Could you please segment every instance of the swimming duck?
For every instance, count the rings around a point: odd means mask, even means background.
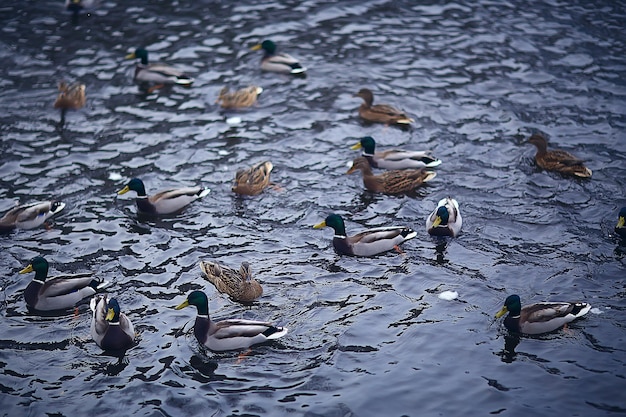
[[[334,214],[329,214],[325,220],[313,226],[316,229],[327,227],[333,228],[335,232],[333,239],[333,244],[335,251],[339,254],[366,257],[372,256],[392,250],[402,253],[402,251],[399,247],[400,244],[415,237],[417,233],[408,227],[400,226],[392,226],[367,229],[352,236],[347,236],[344,221],[341,216]]]
[[[33,229],[45,223],[48,219],[62,211],[65,206],[65,203],[54,201],[45,201],[33,203],[17,205],[6,213],[0,220],[0,233],[8,233],[16,228],[27,229]]]
[[[61,109],[61,125],[63,125],[65,121],[65,117],[67,110],[76,110],[82,108],[85,104],[86,100],[85,95],[85,85],[80,83],[68,84],[64,81],[61,81],[58,85],[59,92],[54,103],[54,109]]]
[[[535,133],[529,138],[528,142],[534,144],[537,148],[537,152],[535,156],[535,160],[538,166],[546,170],[559,172],[563,174],[584,178],[588,178],[592,176],[592,172],[589,168],[585,167],[583,161],[568,152],[561,150],[547,150],[547,140],[541,133]]]
[[[91,333],[92,337],[98,346],[107,351],[124,351],[128,349],[133,345],[135,338],[134,326],[125,314],[120,312],[120,307],[118,301],[114,298],[109,298],[105,295],[93,297],[90,303],[93,314],[91,325]]]
[[[83,299],[94,295],[97,291],[102,289],[110,284],[107,282],[94,279],[92,273],[85,273],[69,275],[61,275],[48,278],[48,270],[49,266],[47,260],[41,256],[37,256],[30,261],[29,265],[18,272],[24,274],[35,271],[35,277],[27,287],[24,292],[24,297],[27,304],[31,309],[42,311],[50,311],[67,309],[73,307]]]
[[[375,152],[376,142],[371,136],[362,137],[359,142],[350,148],[356,150],[363,149],[362,156],[367,159],[371,167],[375,168],[390,169],[412,169],[428,167],[431,168],[440,165],[441,161],[433,156],[429,151],[410,151],[393,149],[380,152]]]
[[[235,180],[232,189],[233,192],[244,195],[257,195],[261,193],[265,187],[269,186],[270,180],[270,174],[273,168],[273,164],[267,160],[263,162],[260,162],[247,169],[241,169],[236,172]]]
[[[246,348],[266,341],[280,338],[287,334],[288,330],[286,327],[280,327],[268,322],[240,319],[232,319],[215,322],[209,318],[208,301],[206,294],[200,291],[192,291],[188,296],[186,300],[175,308],[178,310],[191,305],[197,307],[197,314],[194,326],[194,334],[199,343],[213,351],[222,351]]]
[[[506,298],[504,305],[495,317],[499,318],[508,312],[508,316],[504,319],[504,324],[507,329],[512,332],[534,335],[551,332],[584,315],[591,309],[591,305],[583,302],[543,302],[527,305],[522,307],[519,295],[511,295]]]
[[[263,294],[262,286],[252,276],[249,263],[244,261],[238,271],[229,267],[208,261],[201,261],[199,265],[202,271],[210,282],[215,286],[218,291],[227,294],[235,300],[241,302],[251,302]]]
[[[152,86],[147,90],[150,92],[156,89],[163,87],[163,85],[171,85],[175,84],[185,86],[190,86],[195,80],[183,72],[168,65],[161,63],[155,63],[149,64],[148,57],[148,51],[143,48],[138,48],[132,53],[126,55],[125,59],[141,59],[136,65],[134,77],[135,82],[144,86]]]
[[[626,239],[626,207],[622,207],[619,213],[618,218],[618,222],[614,229],[617,234],[623,238]]]
[[[251,49],[256,51],[263,49],[265,53],[261,61],[261,69],[266,71],[291,74],[302,74],[307,70],[298,61],[297,59],[286,53],[276,53],[276,44],[270,40],[265,40],[260,44],[255,45]]]
[[[397,124],[406,125],[415,121],[409,117],[403,112],[389,105],[381,104],[373,105],[374,97],[371,90],[364,88],[353,96],[362,98],[365,101],[361,105],[358,110],[360,117],[367,121],[388,124]]]
[[[362,171],[364,187],[370,191],[391,194],[396,194],[410,192],[414,190],[425,182],[432,180],[437,174],[433,171],[428,171],[423,169],[397,170],[386,171],[378,175],[374,175],[368,161],[365,157],[361,156],[354,159],[351,167],[347,172],[348,175],[358,170]]]
[[[257,97],[264,90],[260,87],[252,85],[233,92],[229,92],[229,88],[226,86],[222,88],[216,101],[216,103],[220,103],[222,108],[231,109],[237,109],[251,106],[256,103]]]
[[[181,210],[192,202],[209,194],[210,190],[199,186],[164,190],[149,196],[146,193],[144,183],[138,178],[132,178],[122,190],[118,191],[118,196],[131,191],[137,192],[136,203],[139,212],[143,214],[153,215],[166,214],[171,214]]]
[[[447,197],[439,201],[434,211],[427,217],[426,226],[428,233],[435,236],[447,236],[456,237],[460,233],[462,225],[462,217],[459,208],[458,202],[454,198]]]

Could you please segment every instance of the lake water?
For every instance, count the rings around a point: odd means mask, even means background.
[[[1,237],[0,415],[61,416],[118,414],[124,416],[236,415],[371,416],[554,416],[600,416],[626,413],[625,248],[612,234],[619,208],[626,205],[626,3],[611,1],[314,1],[272,2],[103,1],[74,25],[59,1],[5,2],[0,7],[0,137],[0,214],[16,203],[56,198],[68,204],[50,229],[21,230]],[[123,361],[102,354],[89,335],[90,315],[87,301],[66,314],[42,317],[28,312],[22,294],[32,276],[16,273],[39,253],[51,262],[51,274],[92,271],[107,281],[140,336]],[[443,162],[436,178],[412,196],[375,195],[365,191],[359,174],[346,176],[347,164],[357,153],[348,148],[364,135],[374,136],[381,148],[431,149]],[[193,289],[207,291],[212,318],[270,319],[291,329],[285,338],[241,352],[210,353],[201,349],[190,331],[196,311],[173,309]],[[548,300],[585,300],[594,305],[592,312],[560,332],[520,340],[513,352],[505,352],[506,332],[493,318],[506,296],[517,292],[525,303]],[[402,245],[406,254],[389,253],[369,259],[338,256],[332,250],[332,230],[311,228],[332,211],[344,215],[349,234],[367,227],[407,224],[419,232],[417,238]],[[133,197],[115,195],[132,176],[144,179],[149,192],[172,186],[204,184],[212,193],[177,216],[156,220],[138,219]],[[235,303],[202,278],[197,264],[202,258],[235,266],[247,259],[265,294],[250,307]],[[140,45],[149,49],[152,58],[182,67],[196,79],[192,88],[169,88],[143,95],[132,81],[134,64],[123,57]],[[539,170],[533,163],[534,147],[524,141],[536,129],[547,134],[550,144],[582,157],[595,174],[586,182]],[[364,86],[374,91],[376,102],[400,106],[417,121],[409,130],[362,123],[356,112],[361,100],[351,96]],[[459,201],[465,222],[459,238],[440,242],[427,236],[423,223],[437,201],[449,194]],[[270,38],[309,68],[306,79],[260,72],[260,54],[248,48]],[[267,159],[273,161],[275,186],[254,197],[238,198],[230,190],[236,169]],[[265,88],[256,106],[242,112],[222,111],[214,102],[222,86],[243,87],[251,83]],[[52,105],[60,79],[85,83],[88,105],[67,115],[64,127]],[[459,297],[450,301],[438,297],[443,291],[456,291]],[[237,125],[226,123],[233,115],[242,118]]]

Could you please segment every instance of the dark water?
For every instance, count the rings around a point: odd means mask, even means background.
[[[455,2],[368,1],[332,2],[104,2],[74,26],[58,2],[4,2],[0,8],[0,133],[0,212],[6,212],[15,202],[57,198],[68,204],[51,230],[20,231],[0,238],[3,299],[0,344],[0,416],[109,414],[141,416],[224,415],[391,416],[410,415],[616,415],[626,413],[624,249],[611,234],[620,207],[626,204],[626,81],[626,4],[612,1],[463,1]],[[16,274],[37,253],[49,258],[53,272],[94,271],[107,281],[139,333],[139,341],[122,364],[103,354],[89,336],[89,305],[57,318],[29,315],[21,295],[30,278]],[[433,150],[442,161],[437,178],[414,196],[381,196],[365,192],[359,176],[345,176],[346,164],[355,154],[348,147],[363,135],[373,135],[381,145]],[[204,353],[189,333],[194,311],[173,309],[192,288],[208,291],[212,317],[270,319],[292,329],[282,340],[255,348],[243,359],[238,352]],[[505,297],[514,292],[527,301],[584,299],[593,304],[593,312],[563,331],[537,338],[523,338],[512,354],[504,354],[505,332],[492,319]],[[387,254],[369,260],[335,256],[331,246],[332,231],[311,229],[331,211],[344,214],[349,232],[380,225],[403,224],[418,229],[418,238],[403,245],[407,255]],[[155,221],[138,220],[132,198],[114,194],[132,176],[142,177],[150,190],[203,183],[213,192],[178,216]],[[207,258],[234,265],[246,259],[265,288],[264,296],[249,308],[234,303],[200,278],[197,261]],[[154,58],[178,65],[197,79],[192,89],[174,88],[143,96],[131,80],[134,65],[122,57],[137,46],[146,46]],[[545,131],[552,143],[586,159],[594,174],[590,181],[572,180],[538,170],[532,162],[534,147],[524,142],[532,130]],[[378,101],[401,106],[417,120],[410,130],[360,123],[356,110],[361,101],[351,96],[363,86],[374,90]],[[459,200],[465,221],[461,237],[442,245],[427,236],[423,222],[438,200],[448,194]],[[260,55],[247,48],[268,37],[310,69],[305,80],[259,72]],[[237,198],[229,191],[236,169],[268,158],[273,162],[276,187],[254,198]],[[88,106],[69,115],[63,129],[52,105],[59,79],[80,80],[87,85]],[[240,87],[253,83],[265,88],[256,107],[239,113],[222,112],[213,102],[222,86]],[[460,297],[450,302],[438,297],[444,291],[457,291]],[[243,118],[238,126],[225,123],[231,115]]]

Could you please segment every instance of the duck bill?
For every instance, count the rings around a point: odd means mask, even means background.
[[[109,308],[107,312],[107,314],[105,318],[106,321],[110,321],[114,318],[115,314],[113,308]]]
[[[437,216],[433,223],[433,227],[437,227],[441,224],[442,220],[440,216]]]
[[[188,306],[189,306],[189,304],[188,300],[185,300],[184,302],[174,308],[177,310],[179,310]]]
[[[32,264],[30,264],[24,268],[18,272],[20,273],[18,274],[24,274],[32,272],[33,270]]]
[[[626,218],[622,216],[620,216],[616,227],[619,228],[621,228],[625,226],[626,222]]]
[[[326,227],[326,223],[327,222],[323,221],[319,223],[314,225],[313,228],[316,229],[320,229]]]
[[[500,311],[497,312],[495,316],[497,318],[499,318],[506,314],[508,311],[508,310],[506,306],[503,306]]]
[[[134,53],[127,54],[125,57],[125,59],[135,59],[136,57],[135,53],[133,52]]]
[[[362,147],[361,143],[358,143],[354,145],[349,149],[354,150],[358,150],[362,148]]]
[[[254,51],[258,51],[258,50],[262,49],[262,45],[261,44],[257,44],[253,46],[250,49]]]
[[[121,190],[116,193],[119,195],[121,195],[126,193],[130,191],[130,189],[128,185],[126,186]]]

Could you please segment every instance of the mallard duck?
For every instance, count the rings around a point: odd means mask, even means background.
[[[433,156],[429,151],[410,151],[393,149],[380,152],[375,152],[376,142],[371,136],[362,137],[359,142],[350,148],[356,150],[363,149],[362,156],[367,159],[371,167],[375,168],[390,169],[412,169],[428,167],[431,168],[440,165],[441,161]]]
[[[56,201],[46,201],[44,202],[38,202],[34,203],[17,205],[6,213],[0,220],[0,233],[8,233],[16,228],[27,229],[35,228],[43,224],[50,218],[63,210],[66,204]]]
[[[255,45],[251,49],[256,51],[263,49],[265,53],[261,61],[261,69],[266,71],[293,74],[302,74],[307,70],[299,63],[297,59],[286,53],[276,53],[276,44],[270,40],[265,40],[260,44]]]
[[[447,236],[456,237],[460,233],[462,225],[462,217],[459,208],[458,202],[454,198],[447,197],[439,201],[434,211],[427,217],[426,226],[428,233],[435,236]]]
[[[622,207],[619,213],[618,218],[618,222],[615,227],[615,232],[620,236],[625,239],[626,239],[626,207]]]
[[[134,77],[135,82],[144,86],[151,85],[150,92],[154,89],[162,87],[164,85],[171,85],[175,84],[185,86],[190,86],[195,80],[183,72],[168,65],[161,63],[156,63],[148,64],[148,51],[143,48],[138,48],[132,53],[126,55],[126,59],[141,59],[136,65]]]
[[[98,1],[96,0],[65,0],[65,8],[68,12],[72,13],[72,24],[79,24],[79,13],[85,10],[89,10],[93,8],[97,5]]]
[[[270,174],[273,168],[272,162],[264,161],[256,164],[249,168],[238,170],[236,173],[234,184],[232,188],[232,191],[238,194],[247,195],[257,195],[262,192],[264,188],[268,186],[270,182]]]
[[[504,319],[504,324],[507,329],[512,332],[534,335],[551,332],[584,315],[591,309],[591,305],[583,302],[543,302],[527,305],[522,307],[519,295],[511,295],[506,298],[504,305],[495,317],[499,318],[508,312],[508,316]]]
[[[71,109],[76,110],[82,108],[85,104],[86,100],[85,95],[85,85],[80,83],[68,84],[64,81],[60,81],[58,85],[59,93],[54,103],[54,108],[65,110]]]
[[[341,216],[334,214],[329,214],[325,220],[313,226],[316,229],[327,227],[333,228],[335,232],[333,239],[333,244],[335,251],[339,254],[366,257],[372,256],[392,250],[402,253],[399,247],[400,244],[415,237],[417,233],[408,227],[400,226],[381,227],[368,229],[360,232],[352,236],[347,236],[344,221]]]
[[[233,92],[229,92],[229,88],[226,86],[222,88],[216,101],[216,103],[220,103],[221,107],[228,109],[237,109],[251,106],[256,103],[257,97],[264,90],[260,87],[252,85]]]
[[[61,275],[48,278],[48,263],[46,259],[40,256],[33,258],[25,268],[19,271],[20,275],[35,271],[35,277],[27,287],[24,292],[24,297],[27,304],[30,308],[41,311],[48,311],[68,309],[73,307],[83,299],[94,295],[97,291],[102,289],[110,284],[107,282],[94,279],[92,273],[85,273],[69,275]]]
[[[361,156],[354,159],[351,167],[347,172],[348,175],[358,170],[362,171],[364,187],[370,191],[391,194],[396,194],[410,192],[414,190],[425,182],[432,180],[437,174],[433,171],[428,171],[423,169],[397,170],[386,171],[378,175],[374,175],[367,159]]]
[[[592,176],[592,172],[589,168],[585,167],[583,161],[563,150],[547,150],[547,140],[541,133],[535,133],[529,138],[528,142],[534,144],[537,148],[537,152],[535,156],[535,160],[538,166],[546,170],[559,172],[563,174],[584,178],[588,178]]]
[[[233,319],[216,322],[212,321],[209,316],[208,301],[206,294],[200,291],[193,291],[188,295],[187,299],[175,308],[178,310],[191,305],[197,307],[197,314],[194,326],[194,334],[199,343],[213,351],[222,351],[246,348],[256,344],[282,337],[287,334],[288,330],[286,327],[280,327],[268,322],[240,319]]]
[[[415,121],[409,117],[403,112],[389,105],[381,104],[373,105],[374,97],[371,90],[364,88],[353,96],[362,98],[365,101],[361,105],[358,110],[360,117],[367,121],[388,124],[397,124],[406,125]]]
[[[91,325],[91,334],[96,344],[104,350],[111,351],[125,351],[133,345],[135,338],[134,326],[125,314],[120,312],[120,307],[118,301],[114,298],[109,298],[105,295],[93,297],[90,304],[93,314]]]
[[[229,267],[208,261],[201,261],[199,265],[202,271],[210,282],[215,286],[218,291],[227,294],[235,300],[241,302],[251,302],[260,297],[263,293],[262,286],[252,276],[249,263],[244,261],[238,271]]]
[[[210,190],[199,186],[164,190],[149,196],[146,193],[144,183],[138,178],[132,178],[122,190],[118,191],[118,196],[131,191],[137,192],[136,203],[139,212],[143,214],[153,215],[164,214],[171,214],[181,210],[192,202],[209,194]]]

